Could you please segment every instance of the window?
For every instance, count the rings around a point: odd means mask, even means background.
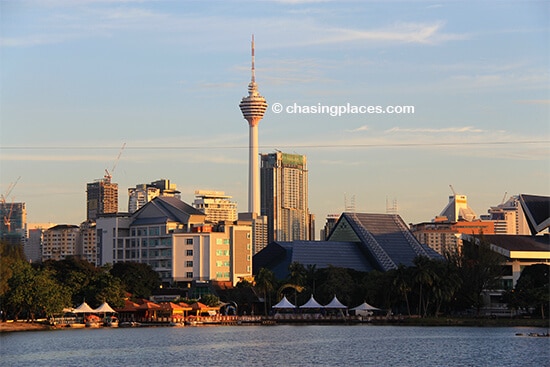
[[[193,238],[187,238],[186,240],[186,244],[188,245],[192,245],[193,243]]]
[[[193,278],[193,272],[186,272],[186,278]]]
[[[186,261],[185,264],[186,267],[193,267],[193,261]]]
[[[193,256],[193,250],[186,250],[186,256]]]
[[[250,237],[250,233],[247,233],[246,236],[247,239],[250,239],[251,235]]]

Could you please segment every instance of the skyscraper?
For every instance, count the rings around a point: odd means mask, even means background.
[[[87,184],[87,220],[96,220],[99,215],[118,212],[118,184],[111,182],[110,177],[106,176],[103,178]]]
[[[251,48],[252,52],[251,73],[251,81],[248,86],[248,95],[241,100],[239,106],[243,115],[244,119],[248,121],[249,127],[249,181],[248,212],[258,215],[260,211],[260,191],[258,151],[258,125],[268,107],[266,99],[259,94],[255,78],[255,65],[254,42],[254,36],[252,36]]]
[[[261,155],[261,214],[267,216],[268,224],[268,242],[277,241],[309,240],[309,224],[310,218],[308,204],[308,176],[306,156],[279,152]]]

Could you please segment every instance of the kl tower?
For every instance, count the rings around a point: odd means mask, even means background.
[[[248,212],[256,216],[260,214],[260,191],[259,168],[258,135],[258,125],[267,109],[268,105],[265,98],[259,94],[257,85],[255,79],[255,66],[254,43],[254,37],[252,34],[251,49],[251,81],[248,86],[248,95],[242,99],[239,105],[244,118],[249,123],[249,181]]]

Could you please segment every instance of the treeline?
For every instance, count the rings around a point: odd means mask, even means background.
[[[59,261],[50,260],[40,264],[30,264],[26,260],[21,246],[15,246],[2,243],[0,247],[0,311],[2,315],[2,320],[23,318],[31,321],[39,317],[47,317],[60,312],[65,308],[77,306],[85,301],[94,308],[107,301],[112,307],[122,307],[128,292],[137,298],[148,298],[153,290],[160,286],[160,279],[157,273],[147,264],[132,263],[118,263],[113,266],[96,267],[92,264],[76,257],[72,257]]]
[[[395,314],[429,316],[471,314],[478,315],[484,304],[483,290],[503,289],[502,276],[506,274],[506,268],[502,266],[504,258],[490,249],[482,236],[477,243],[465,241],[461,253],[449,256],[444,260],[435,260],[422,257],[416,258],[412,267],[400,265],[397,269],[385,272],[373,271],[366,273],[347,269],[332,267],[318,269],[314,266],[304,266],[298,263],[292,263],[289,268],[289,275],[287,279],[277,280],[269,269],[261,268],[255,278],[255,287],[257,294],[266,299],[264,313],[268,313],[272,306],[278,302],[284,294],[289,300],[297,305],[305,304],[312,294],[322,304],[328,304],[336,294],[340,301],[349,307],[355,307],[365,301],[381,309],[390,310]],[[549,265],[537,264],[524,269],[515,289],[509,289],[504,293],[502,301],[507,302],[510,308],[544,318],[548,316],[549,294]]]

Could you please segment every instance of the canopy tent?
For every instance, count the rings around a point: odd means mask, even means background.
[[[337,298],[336,295],[335,295],[331,302],[328,304],[324,306],[324,308],[331,309],[347,309],[347,306],[343,305]]]
[[[92,311],[95,313],[115,313],[116,311],[106,302],[105,302],[102,304],[97,308]]]
[[[366,302],[364,302],[364,303],[356,307],[351,309],[351,311],[356,311],[354,312],[358,315],[372,315],[373,311],[382,311],[382,310],[373,306],[372,306]]]
[[[307,302],[303,305],[299,307],[302,309],[308,308],[311,309],[315,309],[322,308],[324,307],[315,300],[313,295],[311,295],[311,297],[308,302]]]
[[[84,302],[72,311],[74,312],[72,313],[92,313],[95,311],[85,302]]]
[[[277,309],[294,309],[295,307],[295,305],[288,301],[285,295],[282,300],[278,303],[276,305],[272,306],[272,308]]]
[[[358,311],[367,311],[382,310],[373,306],[372,306],[366,302],[364,302],[364,303],[356,307],[351,309],[351,310]]]

